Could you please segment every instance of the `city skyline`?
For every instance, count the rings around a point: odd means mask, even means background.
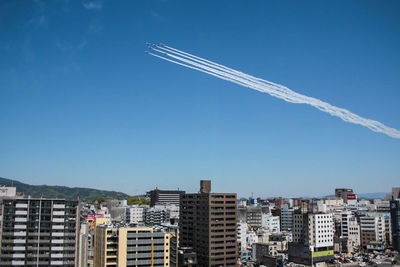
[[[211,179],[216,192],[237,192],[239,196],[257,195],[262,196],[315,196],[332,194],[333,189],[339,187],[353,188],[356,193],[385,192],[399,184],[400,141],[345,122],[303,105],[292,105],[214,78],[162,64],[144,54],[146,41],[165,43],[256,76],[280,83],[299,92],[350,110],[361,116],[377,120],[396,129],[400,129],[400,111],[399,107],[400,33],[399,3],[395,1],[362,1],[331,3],[312,1],[287,5],[275,2],[241,4],[236,2],[194,3],[159,1],[125,2],[124,6],[109,1],[57,2],[19,2],[9,1],[0,5],[0,14],[3,26],[0,30],[0,124],[1,176],[27,183],[87,187],[121,191],[132,195],[159,187],[163,189],[180,189],[196,193],[198,179]]]

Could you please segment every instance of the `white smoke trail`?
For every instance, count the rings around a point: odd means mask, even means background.
[[[151,55],[176,64],[199,71],[203,72],[216,77],[222,79],[262,92],[267,93],[275,97],[280,98],[288,102],[295,103],[301,103],[308,104],[320,110],[342,119],[342,120],[367,127],[373,131],[383,133],[394,138],[400,138],[400,131],[396,129],[388,127],[377,121],[369,119],[363,118],[345,109],[336,107],[329,104],[318,99],[299,94],[284,86],[252,76],[225,66],[202,58],[174,48],[163,45],[154,45],[148,47],[156,52],[164,55],[164,57],[154,53],[148,53]]]

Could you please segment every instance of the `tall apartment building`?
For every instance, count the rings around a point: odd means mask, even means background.
[[[340,231],[341,233],[341,237],[348,237],[349,229],[349,225],[350,219],[354,217],[353,213],[350,211],[345,211],[341,213],[341,227]]]
[[[366,247],[370,241],[378,241],[385,242],[386,238],[385,231],[385,218],[382,216],[363,216],[359,218],[360,222],[361,242],[361,246]]]
[[[328,260],[333,257],[333,223],[332,214],[320,213],[307,213],[303,214],[293,214],[293,242],[289,244],[289,260],[301,264],[311,264]]]
[[[144,211],[144,221],[146,225],[160,225],[165,222],[169,222],[173,218],[176,223],[179,218],[179,206],[175,205],[156,205]]]
[[[169,233],[158,229],[146,227],[119,227],[107,225],[100,225],[95,228],[95,240],[94,267],[99,267],[112,266],[116,267],[137,266],[152,266],[156,267],[165,266],[170,266],[171,239],[174,237],[174,233]]]
[[[400,251],[400,199],[396,199],[398,200],[394,200],[390,201],[391,219],[392,241],[393,247],[395,250]]]
[[[78,251],[77,249],[79,221],[78,212],[78,202],[58,199],[40,199],[15,198],[11,199],[4,199],[2,204],[3,218],[1,242],[0,266],[74,266]]]
[[[126,222],[130,224],[136,224],[144,222],[144,218],[145,212],[148,208],[148,206],[140,205],[131,205],[126,208],[125,213],[126,218]]]
[[[258,227],[259,229],[262,225],[262,208],[259,206],[254,205],[250,206],[247,206],[243,208],[245,211],[245,222],[250,226],[257,229]]]
[[[79,251],[79,257],[77,260],[77,266],[81,267],[85,266],[85,267],[89,266],[88,265],[89,254],[88,256],[89,248],[89,232],[90,230],[89,225],[86,221],[80,225],[79,238],[78,236],[79,243],[78,247]]]
[[[150,206],[152,207],[156,205],[167,205],[171,204],[179,206],[181,194],[182,196],[185,192],[186,191],[176,190],[164,190],[156,189],[149,192],[148,192],[150,196]]]
[[[238,253],[237,242],[237,197],[235,193],[211,193],[211,181],[201,181],[200,193],[188,194],[182,195],[180,207],[180,232],[179,239],[180,247],[192,247],[197,254],[198,266],[236,266],[237,262]]]
[[[341,218],[340,225],[340,237],[349,239],[353,247],[361,246],[360,245],[360,227],[355,216],[353,212],[347,211],[340,213]]]
[[[282,231],[291,231],[293,226],[293,214],[294,210],[290,208],[289,208],[288,204],[285,204],[281,206],[280,216],[281,230]]]
[[[357,221],[354,217],[349,220],[348,229],[348,233],[347,237],[350,241],[353,248],[357,247],[361,245],[361,239],[360,241],[361,236],[360,231],[360,226]]]

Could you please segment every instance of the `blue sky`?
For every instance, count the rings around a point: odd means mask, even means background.
[[[347,109],[361,116],[379,121],[396,129],[400,129],[400,16],[400,2],[396,1],[77,1],[1,1],[0,7],[0,176],[17,179],[25,183],[92,187],[120,191],[132,194],[155,188],[178,188],[197,192],[200,179],[212,179],[214,191],[236,192],[241,196],[305,196],[318,196],[332,193],[335,187],[352,187],[357,192],[387,192],[400,181],[400,140],[343,121],[306,105],[291,104],[264,94],[147,56],[144,52],[146,42],[160,42],[198,55],[256,76],[285,85],[298,92]]]

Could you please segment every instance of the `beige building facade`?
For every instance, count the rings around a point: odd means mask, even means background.
[[[117,266],[121,267],[130,266],[164,266],[169,267],[170,263],[171,239],[174,238],[174,233],[169,233],[152,228],[146,227],[116,227],[104,225],[100,225],[95,228],[95,239],[94,262],[94,267]]]

